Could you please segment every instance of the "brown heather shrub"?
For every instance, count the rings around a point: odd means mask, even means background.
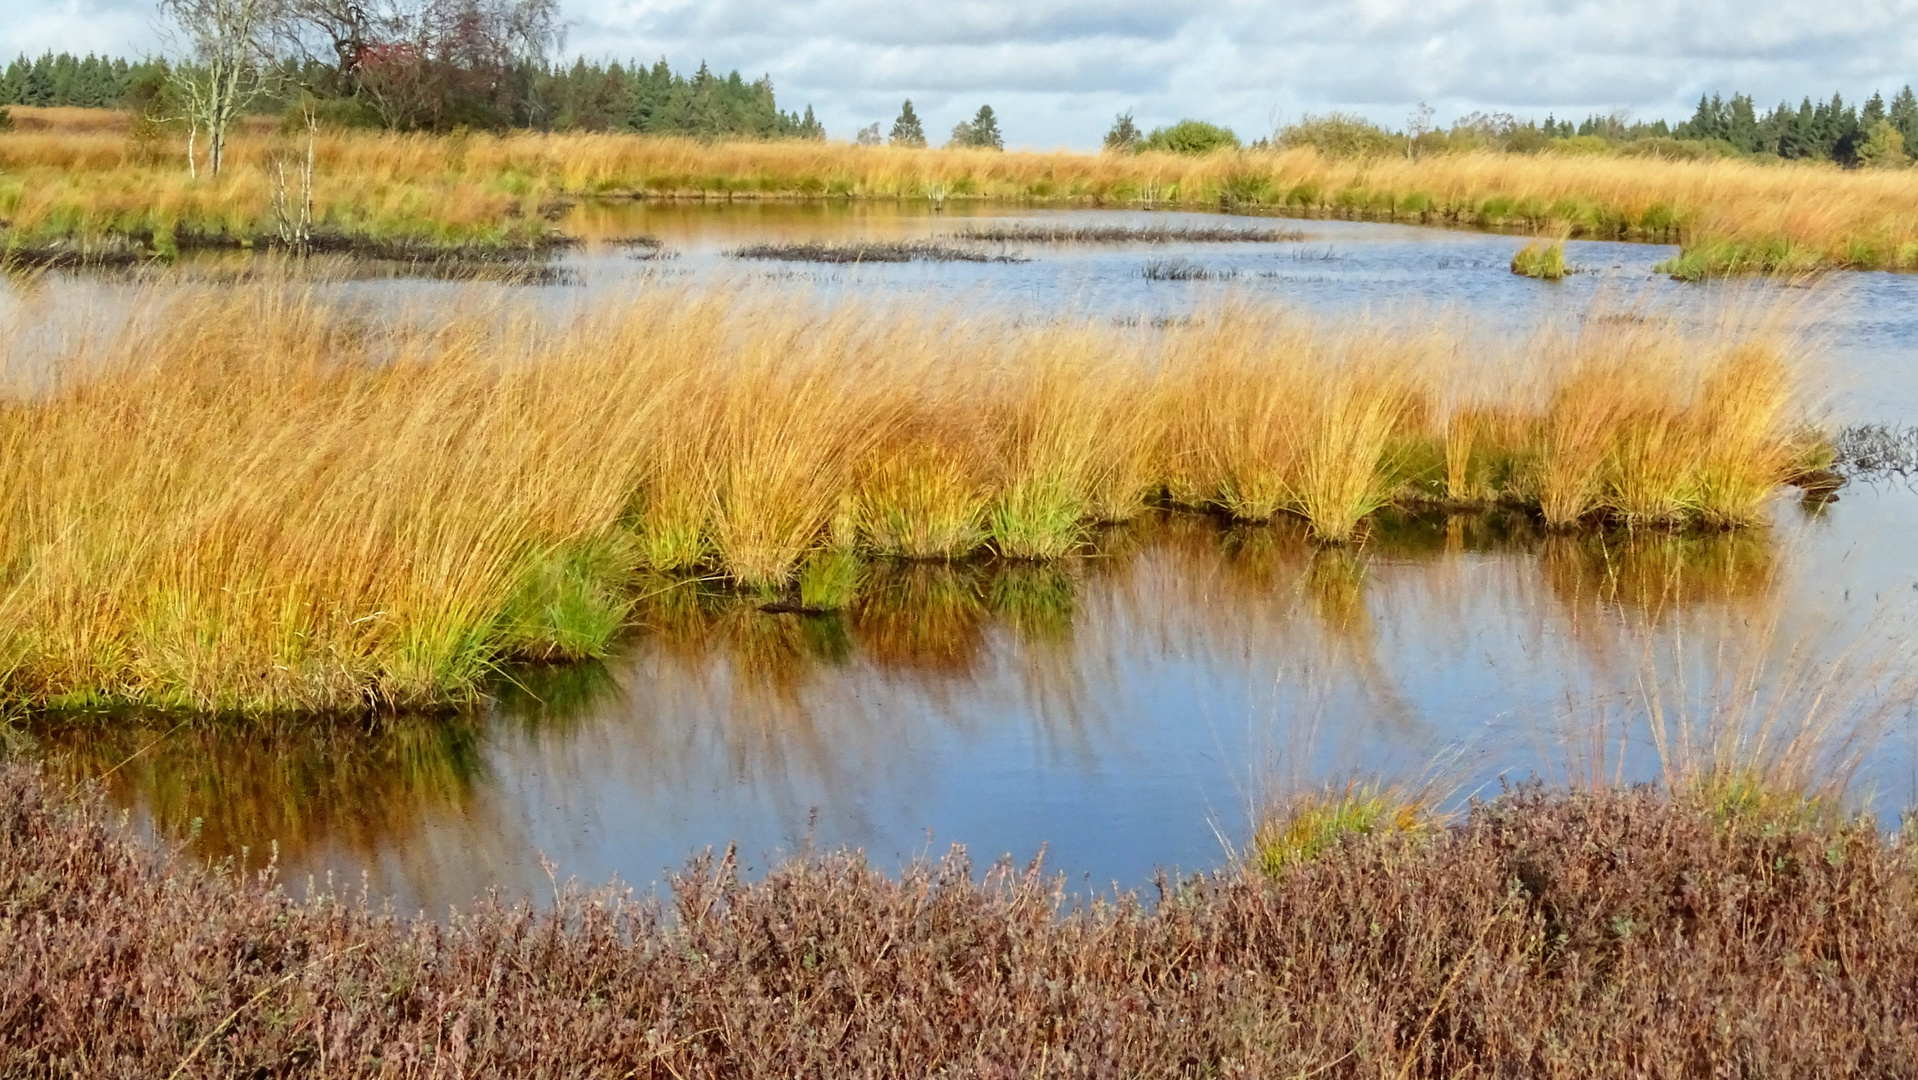
[[[1529,788],[1476,807],[1462,824],[1436,832],[1383,831],[1333,842],[1269,879],[1237,872],[1159,883],[1156,903],[1129,896],[1069,904],[1041,870],[996,866],[978,880],[961,853],[890,877],[851,853],[808,856],[744,881],[730,858],[695,860],[661,899],[562,886],[546,911],[488,898],[439,920],[400,917],[354,898],[291,899],[264,875],[191,866],[147,849],[93,794],[57,789],[28,766],[0,767],[0,1074],[18,1077],[725,1077],[1072,1076],[1605,1077],[1912,1076],[1918,1065],[1918,935],[1910,854],[1864,819],[1720,817],[1644,790],[1551,795]]]

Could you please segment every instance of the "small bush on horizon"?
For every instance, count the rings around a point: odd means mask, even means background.
[[[1405,139],[1356,114],[1334,112],[1322,115],[1307,114],[1297,123],[1283,128],[1276,133],[1273,141],[1282,149],[1309,147],[1330,158],[1363,158],[1387,156],[1401,152]]]
[[[1238,149],[1241,145],[1239,138],[1228,128],[1195,119],[1184,119],[1173,125],[1154,129],[1141,143],[1141,149],[1199,156],[1225,149]]]

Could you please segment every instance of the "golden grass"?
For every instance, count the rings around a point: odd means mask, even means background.
[[[342,235],[444,242],[525,239],[542,231],[541,209],[561,199],[589,196],[725,199],[844,197],[1269,208],[1291,213],[1546,231],[1601,237],[1683,241],[1688,253],[1672,269],[1685,276],[1840,267],[1918,268],[1918,174],[1908,170],[1841,170],[1836,166],[1479,152],[1362,160],[1329,159],[1308,148],[1223,152],[1202,157],[892,148],[804,142],[711,144],[679,139],[604,134],[431,136],[331,131],[318,142],[315,213],[322,230]],[[243,132],[229,145],[229,171],[219,180],[188,181],[174,148],[141,143],[112,128],[24,126],[0,138],[0,209],[15,247],[56,240],[96,243],[111,235],[155,236],[161,243],[270,234],[269,159],[277,143],[271,133]]]
[[[125,325],[65,338],[18,332],[6,339],[20,387],[0,400],[0,697],[46,706],[119,701],[237,710],[403,707],[467,699],[503,659],[589,656],[607,648],[652,574],[717,576],[756,592],[845,606],[863,586],[838,553],[948,559],[986,547],[1013,559],[1053,559],[1076,550],[1093,524],[1130,518],[1157,496],[1251,520],[1295,516],[1322,542],[1351,540],[1379,506],[1467,495],[1533,507],[1551,522],[1746,523],[1791,469],[1799,432],[1793,388],[1797,348],[1778,318],[1731,319],[1692,329],[1667,319],[1599,312],[1520,342],[1483,341],[1466,326],[1413,329],[1369,318],[1327,323],[1277,308],[1226,301],[1181,324],[1156,328],[1073,322],[1035,328],[1004,318],[740,293],[650,290],[615,311],[554,319],[476,290],[448,311],[381,316],[325,300],[305,286],[269,282],[225,289],[174,287],[147,293]],[[1045,627],[1053,609],[1038,602],[1027,622]]]

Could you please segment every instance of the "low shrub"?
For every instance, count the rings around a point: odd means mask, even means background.
[[[1144,140],[1141,149],[1196,156],[1226,149],[1238,149],[1241,144],[1236,134],[1227,128],[1200,120],[1184,119],[1171,126],[1154,129]]]
[[[0,1069],[8,1076],[204,1077],[519,1076],[755,1077],[1332,1075],[1362,1077],[1907,1076],[1918,1070],[1918,911],[1909,852],[1866,820],[1721,814],[1649,792],[1508,793],[1438,832],[1347,835],[1277,876],[1225,873],[1159,882],[1154,903],[1132,895],[1074,902],[1039,868],[998,864],[979,878],[961,852],[888,875],[853,853],[812,854],[747,881],[732,856],[696,858],[660,898],[563,886],[545,911],[491,896],[436,922],[323,891],[301,902],[242,867],[201,868],[150,850],[93,794],[58,791],[29,767],[0,767]]]

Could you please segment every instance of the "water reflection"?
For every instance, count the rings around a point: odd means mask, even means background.
[[[383,719],[374,723],[39,720],[32,734],[64,768],[106,777],[113,796],[209,857],[276,846],[289,875],[367,873],[375,889],[430,908],[462,901],[491,885],[543,894],[542,853],[570,874],[648,881],[698,847],[738,839],[753,855],[794,846],[813,828],[820,842],[865,845],[883,859],[924,849],[927,829],[990,854],[1051,848],[1056,866],[1137,883],[1157,864],[1216,865],[1220,831],[1235,828],[1275,776],[1294,784],[1361,772],[1416,773],[1437,756],[1472,744],[1480,778],[1555,762],[1539,743],[1587,737],[1553,730],[1572,701],[1631,686],[1647,634],[1708,640],[1754,621],[1779,624],[1791,589],[1774,532],[1549,535],[1521,515],[1384,516],[1362,545],[1320,548],[1292,523],[1228,527],[1201,515],[1163,513],[1102,534],[1087,556],[1061,564],[884,562],[871,566],[855,604],[838,617],[779,616],[695,582],[656,582],[645,591],[632,644],[610,664],[515,671],[484,715]]]
[[[375,852],[430,819],[469,813],[482,806],[487,769],[480,722],[470,716],[388,717],[362,723],[308,718],[260,721],[179,718],[164,715],[43,718],[29,732],[57,770],[102,778],[112,798],[137,805],[150,825],[170,835],[190,838],[193,849],[218,858],[275,843],[286,866],[305,866],[332,849]]]

